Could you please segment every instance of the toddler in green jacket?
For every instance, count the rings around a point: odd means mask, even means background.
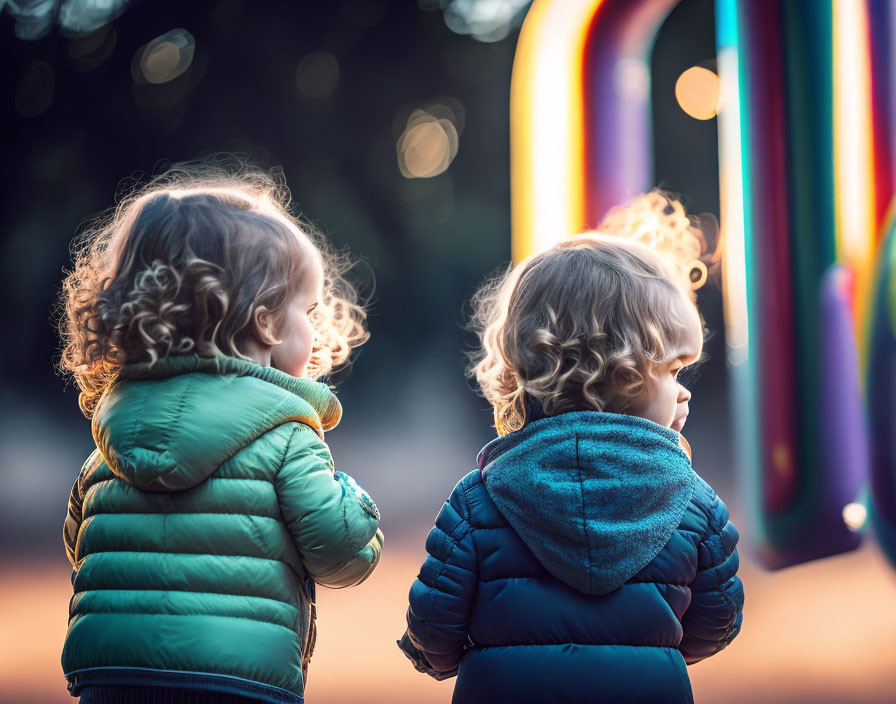
[[[376,505],[352,478],[335,470],[323,433],[339,423],[342,406],[326,384],[318,382],[366,340],[365,315],[354,290],[341,275],[342,262],[287,212],[285,190],[264,174],[187,164],[168,171],[92,225],[75,251],[75,266],[63,282],[61,330],[64,346],[60,366],[75,378],[96,445],[73,486],[64,531],[74,590],[62,661],[70,692],[85,702],[265,702],[301,704],[315,636],[314,583],[338,589],[363,582],[377,565],[383,544]]]

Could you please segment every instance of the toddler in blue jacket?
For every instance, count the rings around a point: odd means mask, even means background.
[[[705,241],[678,203],[655,191],[609,214],[597,232],[575,236],[530,257],[481,290],[474,301],[483,348],[471,371],[494,410],[498,437],[479,452],[478,467],[459,482],[439,514],[425,544],[429,555],[411,589],[407,631],[398,644],[418,669],[440,680],[457,674],[453,702],[693,702],[686,666],[721,651],[739,633],[744,590],[738,576],[737,533],[720,498],[691,468],[689,447],[681,436],[691,394],[679,381],[680,372],[701,360],[704,330],[693,292],[707,277]]]

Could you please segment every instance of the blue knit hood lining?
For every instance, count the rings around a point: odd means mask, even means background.
[[[678,432],[640,417],[590,411],[581,411],[535,420],[522,429],[491,441],[479,454],[479,466],[490,497],[533,554],[550,573],[573,588],[587,594],[605,594],[617,588],[641,571],[668,542],[681,520],[695,490],[696,480],[687,454],[680,448]]]

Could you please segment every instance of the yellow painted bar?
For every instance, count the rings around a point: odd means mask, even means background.
[[[872,274],[876,228],[875,221],[875,192],[869,27],[866,3],[855,0],[833,0],[833,67],[835,194],[836,261],[850,269],[854,276],[855,287],[853,292],[852,309],[857,339],[861,340]],[[864,370],[866,353],[863,345],[859,345],[860,365]]]
[[[585,42],[590,23],[602,0],[535,0],[522,27],[514,60],[511,84],[510,111],[512,218],[512,256],[515,263],[567,236],[580,232],[585,226],[584,181],[585,176],[584,131],[583,60]]]

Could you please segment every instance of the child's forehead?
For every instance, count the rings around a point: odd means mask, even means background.
[[[305,289],[310,293],[319,294],[324,286],[325,272],[323,259],[320,252],[309,238],[296,227],[297,235],[306,249],[303,266],[304,272],[303,280]]]
[[[308,285],[316,291],[322,289],[324,282],[324,275],[323,264],[319,256],[316,252],[310,267],[310,275],[308,278],[309,283]]]
[[[696,359],[701,356],[704,342],[703,325],[697,306],[683,294],[677,298],[676,306],[680,317],[685,326],[674,354],[675,359]]]

